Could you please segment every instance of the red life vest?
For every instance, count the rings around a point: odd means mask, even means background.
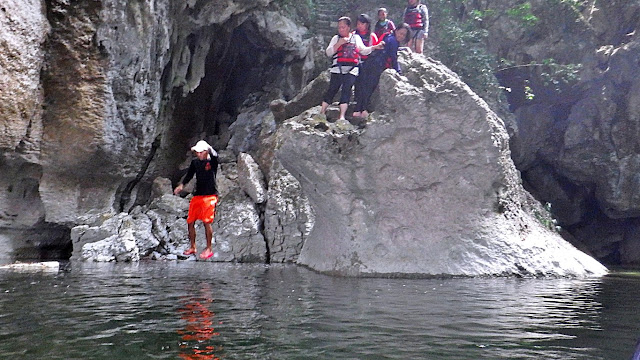
[[[348,42],[340,46],[337,52],[334,56],[338,65],[345,65],[356,66],[359,64],[360,60],[359,50],[358,49],[353,35],[352,33]]]
[[[363,35],[357,32],[357,30],[352,32],[352,34],[360,36],[364,45],[367,47],[374,45],[371,40],[374,35],[373,33],[369,33],[367,37],[367,34]],[[361,62],[367,59],[369,55],[360,55]]]
[[[386,23],[383,25],[381,25],[380,21],[376,22],[375,27],[375,33],[378,38],[378,41],[382,41],[380,40],[387,34],[391,32],[394,28],[392,28],[392,23],[390,20],[386,20]]]
[[[421,4],[415,7],[406,8],[404,16],[404,22],[408,24],[411,29],[422,29],[424,25],[425,21],[424,21],[423,17],[426,16],[426,12],[421,8],[425,5]]]

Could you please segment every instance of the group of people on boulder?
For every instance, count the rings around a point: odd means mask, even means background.
[[[332,38],[325,51],[327,56],[332,57],[331,74],[329,86],[323,97],[320,113],[324,115],[335,95],[340,91],[339,107],[340,111],[339,120],[345,120],[346,113],[350,102],[352,89],[355,84],[355,110],[351,116],[356,117],[367,117],[371,111],[370,99],[378,84],[382,73],[387,67],[402,73],[397,60],[397,53],[401,44],[408,43],[409,49],[419,54],[423,53],[424,41],[428,34],[429,19],[427,7],[418,0],[408,0],[407,7],[404,12],[404,22],[397,26],[387,17],[389,12],[384,8],[378,8],[378,20],[372,29],[371,18],[365,14],[359,15],[356,22],[356,29],[352,31],[350,17],[342,17],[338,19],[338,34]]]
[[[371,96],[378,84],[382,72],[388,67],[402,73],[397,60],[397,54],[400,44],[409,43],[409,47],[417,53],[422,53],[423,45],[428,32],[428,9],[418,0],[408,0],[408,5],[404,13],[404,22],[397,26],[387,18],[388,14],[385,8],[378,9],[378,20],[371,30],[371,17],[362,13],[357,19],[355,32],[351,28],[351,18],[342,16],[338,21],[338,34],[332,38],[326,50],[327,55],[333,57],[329,87],[323,99],[320,113],[324,114],[337,92],[341,90],[339,105],[340,111],[340,119],[344,119],[351,96],[351,92],[354,85],[356,105],[353,117],[367,117],[370,110],[369,104]],[[189,247],[183,252],[184,257],[197,254],[195,224],[198,219],[204,223],[206,247],[199,257],[203,260],[211,258],[214,254],[212,248],[213,223],[218,202],[218,194],[216,184],[216,177],[218,165],[218,154],[206,141],[200,140],[191,149],[196,156],[192,161],[186,174],[173,191],[176,196],[183,192],[183,187],[195,176],[196,182],[194,195],[190,202],[187,220],[188,228]]]

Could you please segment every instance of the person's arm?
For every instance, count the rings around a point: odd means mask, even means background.
[[[193,161],[192,161],[187,172],[187,173],[183,179],[174,190],[174,195],[176,195],[181,192],[185,184],[187,184],[193,177],[195,173],[195,165]]]
[[[389,56],[391,60],[391,64],[392,68],[396,70],[399,74],[403,74],[399,66],[397,56],[397,52],[399,47],[399,43],[395,37],[390,37],[390,38],[394,39],[389,41],[385,44],[385,50],[386,52]]]
[[[371,32],[370,37],[370,44],[373,45],[377,45],[378,43],[378,39],[377,35],[373,32]]]
[[[394,21],[388,20],[387,31],[390,32],[394,31],[396,28],[395,24],[392,22]]]
[[[422,12],[423,19],[422,23],[423,25],[423,29],[425,33],[425,37],[428,36],[429,26],[429,16],[428,9],[426,5],[422,4],[421,8]]]
[[[355,36],[355,43],[357,48],[362,55],[369,55],[373,50],[382,49],[384,46],[384,42],[382,42],[378,44],[372,46],[366,47],[359,36]]]
[[[346,43],[346,41],[338,35],[335,35],[331,40],[325,51],[326,55],[330,57],[331,57],[336,54],[338,50],[342,44]]]

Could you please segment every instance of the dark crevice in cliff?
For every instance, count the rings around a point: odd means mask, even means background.
[[[266,254],[265,255],[265,263],[270,265],[271,261],[271,251],[269,242],[265,230],[265,220],[266,202],[261,204],[256,204],[256,210],[259,215],[259,231],[262,235],[265,243]]]
[[[266,45],[266,41],[261,36],[253,23],[247,21],[230,32],[223,26],[213,26],[210,31],[215,32],[205,63],[205,76],[201,79],[198,87],[182,98],[180,91],[174,92],[175,106],[174,116],[175,132],[181,134],[182,139],[176,139],[184,143],[193,138],[204,134],[215,139],[213,147],[220,150],[226,148],[229,138],[229,128],[243,108],[261,101],[262,96],[272,91],[281,92],[283,97],[290,98],[296,95],[287,90],[286,86],[279,86],[283,81],[283,70],[287,65],[285,61],[286,52]]]
[[[157,136],[153,142],[149,153],[136,177],[125,185],[123,189],[116,198],[119,198],[118,212],[122,212],[124,211],[129,212],[135,205],[142,205],[146,203],[147,199],[145,196],[140,196],[141,192],[139,191],[133,204],[130,203],[132,190],[139,184],[144,177],[161,143],[161,137]],[[128,206],[128,210],[124,208]]]

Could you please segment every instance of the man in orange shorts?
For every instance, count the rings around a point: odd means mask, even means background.
[[[208,259],[213,256],[212,245],[212,237],[213,235],[212,224],[214,220],[216,205],[218,201],[218,195],[216,187],[216,176],[218,164],[218,157],[216,152],[206,141],[202,140],[190,149],[196,154],[196,159],[193,159],[187,172],[183,180],[174,190],[175,195],[179,194],[182,190],[184,185],[188,183],[196,175],[196,185],[193,198],[190,203],[187,220],[188,228],[188,235],[190,242],[190,248],[183,252],[184,255],[191,255],[196,253],[196,242],[195,221],[200,220],[204,223],[207,246],[205,250],[201,253],[199,257],[204,260]]]

